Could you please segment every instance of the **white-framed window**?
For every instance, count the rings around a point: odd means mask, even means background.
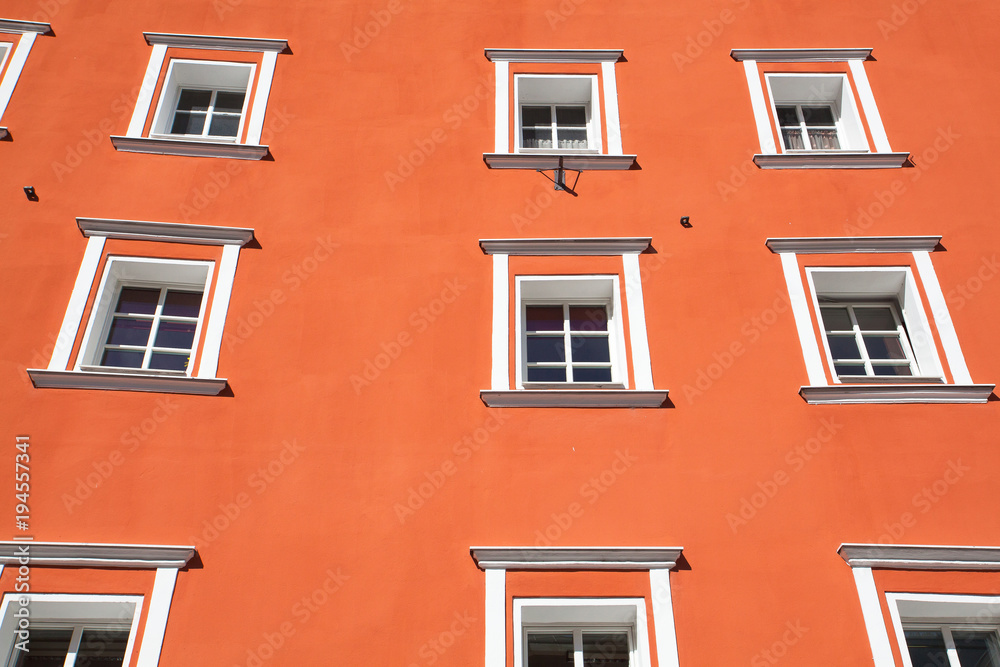
[[[767,74],[766,78],[773,115],[777,126],[782,152],[799,151],[856,151],[867,152],[869,148],[846,74]]]
[[[224,390],[228,381],[216,377],[224,327],[241,247],[253,239],[253,229],[136,221],[78,218],[78,224],[89,241],[53,352],[47,369],[27,369],[35,387],[138,390],[215,395]],[[221,246],[214,259],[164,259],[159,257],[105,253],[105,243],[109,238]],[[71,358],[76,339],[82,339],[76,359]],[[89,307],[90,315],[85,325],[82,318]],[[104,269],[98,282],[97,273],[103,261]],[[90,297],[97,280],[96,297]]]
[[[514,598],[513,604],[514,640],[513,653],[515,667],[649,667],[649,652],[645,602],[644,598]]]
[[[112,143],[118,151],[209,157],[227,157],[241,159],[260,159],[268,154],[268,147],[260,144],[269,94],[278,54],[288,48],[285,40],[154,33],[144,33],[147,43],[153,47],[137,102],[125,135],[112,135]],[[189,51],[175,57],[170,49],[182,48],[229,53],[232,58],[192,59]],[[165,64],[162,85],[158,85]]]
[[[619,280],[617,275],[604,276],[516,276],[517,318],[515,325],[518,340],[517,357],[517,388],[538,388],[567,385],[627,388],[628,372],[621,312]]]
[[[941,237],[922,237],[880,237],[767,239],[768,247],[780,256],[809,382],[799,392],[808,403],[903,402],[986,402],[995,386],[973,383],[930,256]],[[874,258],[885,253],[898,253],[898,263],[880,259],[869,266],[838,266],[831,260],[800,264],[799,255],[867,253]],[[943,360],[938,354],[939,345],[945,354]]]
[[[251,64],[227,63],[175,59],[170,62],[152,125],[151,137],[173,137],[205,141],[239,141],[250,99],[248,88],[254,77],[256,66]]]
[[[654,390],[645,320],[639,254],[650,247],[649,238],[602,238],[598,239],[492,239],[479,241],[484,253],[493,255],[493,312],[491,389],[481,391],[481,399],[491,407],[660,407],[668,396],[665,390]],[[544,256],[577,255],[621,255],[622,273],[564,274],[518,274],[510,265],[510,256]]]
[[[1000,597],[995,596],[887,593],[891,618],[899,644],[904,667],[1000,667]]]
[[[528,74],[516,74],[514,78],[518,126],[517,152],[601,152],[600,109],[593,101],[599,99],[598,80],[597,75],[569,75],[563,76]]]
[[[39,594],[8,594],[4,595],[0,613],[0,647],[7,666],[14,667],[40,667],[50,665],[69,667],[115,667],[129,664],[134,648],[143,600],[141,596]],[[30,615],[23,615],[23,609],[29,609]],[[27,623],[19,623],[24,618],[28,619]]]
[[[630,169],[637,157],[623,152],[615,66],[622,57],[622,50],[548,49],[486,49],[486,57],[495,64],[495,137],[493,153],[484,153],[484,160],[490,168],[513,169],[594,169],[607,170]],[[566,64],[582,67],[586,71],[568,71]]]
[[[760,168],[901,168],[908,162],[909,154],[892,151],[863,63],[871,57],[871,49],[735,49],[730,53],[733,59],[743,63],[761,151],[753,158]],[[810,63],[837,63],[844,71],[810,71]],[[767,71],[775,63],[783,63],[796,70],[779,72]]]
[[[193,369],[192,360],[202,327],[207,301],[205,297],[210,286],[215,262],[167,260],[133,257],[109,257],[77,365],[77,370],[100,371],[150,372],[191,376]]]
[[[3,117],[31,49],[38,35],[51,33],[51,25],[46,23],[5,19],[0,19],[0,125],[3,125]],[[0,140],[8,135],[7,127],[0,127]]]

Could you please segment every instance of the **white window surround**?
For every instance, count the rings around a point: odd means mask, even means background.
[[[963,629],[976,629],[996,632],[997,627],[1000,623],[1000,596],[922,594],[906,593],[887,593],[886,598],[889,604],[889,611],[904,667],[924,667],[920,665],[913,665],[906,642],[904,632],[907,627],[918,624],[928,627],[959,626]]]
[[[471,547],[470,552],[476,564],[486,574],[485,625],[485,667],[505,667],[508,644],[506,638],[506,592],[505,579],[507,570],[583,571],[649,571],[653,629],[658,667],[675,667],[679,665],[669,574],[682,554],[682,547]],[[528,610],[529,623],[543,622],[546,617],[557,622],[577,622],[584,619],[590,606],[600,615],[602,603],[606,608],[604,618],[617,614],[620,620],[634,608],[637,646],[646,645],[640,666],[647,667],[650,663],[645,613],[645,598],[582,598],[519,598],[514,600],[514,614]],[[520,628],[515,615],[513,645],[515,664],[519,664]],[[644,628],[639,628],[640,618]]]
[[[177,575],[195,556],[195,547],[188,546],[34,542],[10,541],[0,543],[0,573],[4,566],[16,567],[23,565],[26,555],[31,567],[118,568],[156,570],[137,659],[134,664],[138,667],[157,667],[161,650]],[[130,621],[130,634],[127,656],[132,653],[141,616],[142,596],[31,594],[5,594],[0,612],[0,651],[7,651],[12,644],[11,613],[20,606],[19,599],[25,596],[29,600],[32,620],[68,620],[121,622],[120,612],[125,606],[135,605]],[[124,664],[132,664],[126,656]]]
[[[231,63],[182,59],[171,59],[151,127],[150,136],[164,139],[179,138],[194,141],[213,141],[237,143],[243,132],[250,101],[250,85],[254,79],[256,65],[247,63]],[[242,92],[245,96],[238,129],[235,137],[231,138],[205,136],[173,135],[170,130],[180,95],[181,89],[196,89],[232,92]]]
[[[5,19],[0,19],[0,72],[2,76],[0,80],[0,122],[3,117],[31,49],[37,36],[51,33],[51,25],[46,23]],[[6,39],[6,35],[20,35],[16,46]],[[9,133],[6,127],[0,126],[0,139],[6,138]]]
[[[767,246],[780,257],[808,377],[809,384],[800,388],[800,394],[809,404],[846,403],[986,403],[995,385],[973,384],[930,255],[940,242],[940,236],[902,237],[780,238],[767,240]],[[823,361],[825,355],[833,375],[828,349],[821,350],[816,338],[826,341],[811,312],[819,313],[818,296],[841,297],[894,298],[900,306],[923,377],[862,378],[850,385],[837,379],[830,382]],[[919,291],[909,266],[835,267],[808,267],[804,284],[797,254],[837,254],[841,253],[911,253],[924,293]],[[930,324],[933,320],[953,383],[945,384],[945,376]],[[922,307],[925,298],[930,313]]]
[[[113,135],[110,140],[118,151],[190,156],[260,160],[268,154],[268,147],[259,144],[262,132],[266,107],[278,54],[287,50],[287,40],[156,33],[144,33],[145,40],[153,48],[133,114],[125,136]],[[250,67],[244,109],[237,141],[197,139],[189,137],[178,138],[164,132],[168,117],[172,115],[171,105],[175,106],[179,85],[192,85],[187,81],[196,81],[199,87],[239,88],[237,80],[247,74],[246,67]],[[156,86],[169,47],[262,53],[262,64],[255,80],[253,66],[243,63],[226,63],[222,61],[204,61],[178,60],[190,67],[175,71],[173,60],[162,89],[149,137],[142,134],[152,108]],[[193,62],[204,68],[200,73],[194,71]],[[239,140],[246,127],[246,140]]]
[[[878,589],[874,581],[873,569],[927,570],[938,571],[1000,571],[1000,547],[855,544],[841,544],[838,553],[852,569],[867,633],[872,650],[874,667],[895,667],[886,620],[883,615]],[[947,605],[956,612],[954,617],[969,618],[980,618],[982,613],[989,619],[1000,617],[1000,599],[995,596],[961,596],[901,593],[886,593],[890,617],[905,665],[909,665],[908,656],[902,632],[902,623],[922,613],[941,613],[941,605]]]
[[[654,390],[649,355],[638,255],[650,248],[651,238],[603,238],[569,239],[482,239],[479,244],[484,253],[493,256],[493,316],[491,389],[479,392],[483,401],[488,407],[660,407],[667,398],[667,390]],[[513,387],[509,374],[511,347],[509,276],[509,259],[510,255],[533,256],[599,256],[618,255],[622,256],[625,299],[623,304],[619,302],[620,291],[615,278],[613,290],[616,327],[622,327],[626,318],[629,326],[629,343],[635,389],[594,389],[572,388],[546,389],[523,389],[520,377],[521,363],[518,355]],[[556,288],[565,276],[538,275],[530,277],[543,283],[549,279]],[[623,386],[627,386],[627,359],[619,358],[620,369],[624,375]],[[515,288],[515,318],[520,317],[520,293]],[[589,276],[592,286],[610,279],[606,276]],[[624,351],[624,334],[620,333],[619,349]],[[516,319],[514,333],[520,332],[519,323]],[[515,343],[515,356],[519,354],[520,345]]]
[[[490,168],[513,169],[628,170],[635,164],[636,156],[623,154],[618,102],[615,63],[622,58],[622,50],[562,49],[497,49],[487,48],[484,55],[495,65],[495,152],[483,154],[484,160]],[[552,80],[553,88],[552,104],[563,98],[581,103],[580,93],[573,93],[566,84],[583,76],[591,76],[589,136],[596,138],[596,152],[553,149],[535,152],[520,150],[520,102],[522,97],[533,98],[540,97],[542,89],[540,83],[546,79]],[[510,63],[558,64],[562,63],[599,64],[601,68],[602,89],[597,91],[597,75],[563,74],[515,74],[515,101],[511,106],[509,87],[511,79]],[[510,137],[510,113],[516,113],[515,137]],[[607,146],[601,146],[602,117],[607,136]]]
[[[227,387],[227,379],[216,377],[223,332],[236,270],[240,248],[253,240],[253,229],[139,221],[78,218],[77,222],[88,243],[48,368],[27,370],[35,388],[103,389],[217,395]],[[155,280],[158,272],[167,271],[164,276],[183,285],[191,285],[203,274],[206,286],[210,286],[214,278],[206,274],[208,261],[154,260],[147,258],[109,258],[98,296],[75,368],[69,369],[70,358],[103,254],[105,242],[109,238],[222,246],[222,258],[211,270],[215,274],[211,308],[205,314],[210,288],[204,290],[199,330],[205,330],[203,345],[192,366],[197,365],[197,375],[154,372],[112,372],[92,368],[96,346],[101,345],[100,330],[108,317],[106,309],[121,279]]]
[[[853,48],[849,49],[735,49],[730,52],[733,59],[743,63],[760,145],[760,153],[753,157],[759,168],[897,168],[907,165],[909,153],[892,152],[864,67],[864,62],[871,58],[871,49]],[[816,63],[847,62],[861,105],[860,111],[854,106],[854,96],[845,74],[815,73],[806,72],[791,74],[768,73],[765,78],[772,93],[777,85],[779,101],[818,101],[838,104],[841,115],[839,127],[843,143],[841,150],[830,151],[810,150],[781,152],[774,138],[776,133],[780,135],[775,108],[775,96],[771,94],[771,105],[766,104],[759,63]],[[866,122],[875,146],[869,146],[862,122]],[[822,83],[823,77],[839,77]]]
[[[629,635],[630,651],[629,667],[650,667],[649,633],[647,626],[645,598],[514,598],[513,603],[513,651],[514,667],[527,667],[525,638],[528,631],[557,631],[565,628],[599,630],[627,630]]]

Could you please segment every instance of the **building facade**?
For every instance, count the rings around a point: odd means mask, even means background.
[[[1000,8],[988,2],[715,0],[663,3],[600,0],[446,3],[437,0],[352,2],[7,0],[0,14],[0,263],[8,277],[1,359],[9,531],[0,535],[0,657],[9,665],[315,665],[349,661],[404,667],[655,667],[788,664],[1000,666],[1000,515],[995,487],[997,269],[993,162],[1000,136],[985,115],[1000,103],[990,53]]]

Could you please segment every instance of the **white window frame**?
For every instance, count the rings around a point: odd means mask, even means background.
[[[224,157],[240,159],[261,159],[268,154],[268,147],[260,144],[268,99],[278,54],[287,49],[287,40],[153,33],[144,33],[147,43],[153,47],[133,114],[125,135],[113,135],[110,140],[118,151],[209,157]],[[178,92],[181,87],[206,88],[216,90],[234,90],[239,88],[234,78],[242,80],[241,70],[248,73],[243,110],[237,138],[169,134],[169,125],[176,107]],[[146,123],[154,104],[154,96],[162,67],[167,57],[168,47],[236,52],[252,52],[263,53],[259,72],[255,64],[215,60],[171,59],[159,96],[148,136],[144,134]],[[198,82],[193,85],[185,85],[185,79]]]
[[[168,260],[156,258],[115,256],[108,258],[93,309],[86,330],[74,371],[153,374],[191,376],[198,356],[198,344],[205,320],[207,304],[215,268],[215,261]],[[130,287],[161,289],[170,289],[201,292],[202,296],[190,359],[187,370],[183,372],[140,368],[126,368],[101,365],[100,361],[105,348],[121,289]],[[157,329],[152,328],[146,348],[151,348]]]
[[[622,308],[618,275],[535,275],[515,277],[516,387],[520,389],[531,389],[589,387],[628,389],[628,367],[625,345]],[[527,306],[558,305],[568,305],[597,305],[605,307],[608,313],[608,337],[612,376],[608,383],[573,382],[527,382],[525,311]]]
[[[946,645],[951,641],[949,629],[988,631],[998,632],[1000,628],[1000,596],[898,593],[886,593],[891,620],[902,658],[903,667],[914,667],[910,658],[904,632],[915,625],[923,629],[947,629],[944,633]],[[951,667],[961,667],[953,643],[947,652]]]
[[[30,612],[29,621],[30,627],[45,628],[75,628],[68,652],[69,656],[65,664],[70,667],[75,663],[76,653],[83,629],[112,629],[129,631],[123,664],[129,666],[135,645],[143,602],[143,596],[41,594],[6,593],[0,605],[0,649],[6,664],[12,664],[16,642],[21,641],[16,634],[19,618],[16,613],[26,607]],[[22,599],[28,602],[22,605]]]
[[[806,274],[813,306],[829,372],[835,384],[903,382],[945,382],[944,373],[938,356],[933,334],[914,279],[909,266],[872,266],[868,267],[806,267]],[[832,305],[852,305],[865,301],[888,303],[903,322],[906,345],[913,353],[909,356],[917,370],[913,376],[838,376],[834,367],[834,361],[821,317],[820,307]],[[835,303],[820,301],[824,298],[832,299]]]
[[[773,238],[767,240],[767,246],[780,257],[809,383],[800,388],[800,394],[809,403],[982,403],[988,400],[995,385],[973,383],[930,256],[941,240],[940,236],[914,237],[865,237]],[[820,316],[818,295],[841,299],[878,299],[895,301],[899,306],[920,373],[917,377],[898,376],[852,377],[849,382],[836,376]],[[924,291],[919,290],[909,262],[904,265],[840,266],[807,266],[803,282],[798,254],[845,254],[849,253],[902,253],[912,260]],[[937,342],[944,350],[946,366],[938,356]],[[947,383],[945,370],[950,372],[953,382]]]
[[[621,50],[554,49],[485,49],[486,58],[495,64],[495,136],[493,153],[484,153],[484,160],[490,168],[509,169],[527,169],[618,170],[629,169],[635,164],[636,155],[623,153],[615,65],[624,55]],[[582,77],[590,77],[592,82],[588,101],[578,94],[567,96],[568,104],[588,104],[588,149],[521,149],[521,112],[522,98],[540,97],[542,104],[562,104],[558,99],[568,91],[559,92],[559,85],[577,81]],[[599,65],[602,74],[559,73],[517,73],[513,75],[514,101],[510,99],[511,63],[529,63],[539,65],[569,63]],[[531,87],[549,81],[556,90],[548,102],[544,101],[544,95]],[[511,113],[515,114],[513,126],[516,135],[511,137]]]
[[[37,36],[41,34],[50,34],[52,25],[46,23],[5,19],[0,19],[0,43],[5,44],[5,52],[0,59],[0,108],[0,124],[2,124],[4,114],[8,106],[28,56]],[[0,140],[9,135],[6,127],[0,126]],[[7,35],[20,35],[15,46],[14,41],[6,38]]]
[[[840,148],[832,152],[844,152],[848,151],[869,152],[869,146],[846,74],[832,73],[813,74],[801,73],[767,73],[765,77],[774,125],[782,153],[824,152],[819,149],[812,149],[808,137],[804,137],[806,149],[789,149],[785,146],[777,111],[777,106],[829,106],[833,112]]]
[[[557,153],[599,154],[603,152],[602,141],[600,105],[594,102],[599,99],[598,75],[574,74],[559,75],[525,74],[514,74],[515,107],[517,118],[517,134],[515,138],[515,152],[544,154]],[[586,115],[588,148],[583,149],[561,148],[557,147],[557,127],[555,110],[557,106],[584,106]],[[524,106],[549,106],[552,111],[553,144],[552,148],[528,148],[523,146],[523,132],[522,111]],[[581,88],[586,90],[582,95]]]
[[[130,390],[215,395],[226,389],[227,379],[216,377],[224,327],[236,272],[240,248],[253,240],[253,229],[139,221],[78,218],[77,223],[89,241],[49,364],[46,369],[27,369],[35,387]],[[120,286],[143,283],[187,289],[203,285],[197,275],[204,275],[203,298],[191,361],[185,373],[103,367],[99,365],[99,351],[107,337],[107,330]],[[108,258],[75,365],[70,369],[70,357],[86,310],[108,238],[223,246],[220,261],[164,259],[141,256],[116,256]],[[197,344],[205,330],[200,351]]]
[[[650,247],[651,238],[599,238],[595,239],[486,239],[479,241],[483,252],[493,256],[493,311],[491,388],[480,392],[482,400],[490,407],[658,407],[667,399],[667,390],[654,390],[646,329],[641,276],[638,255]],[[610,306],[612,314],[609,324],[615,388],[576,383],[540,384],[523,382],[524,372],[522,360],[523,310],[522,293],[527,285],[527,300],[552,303],[567,296],[591,303],[596,298]],[[586,255],[620,255],[623,263],[623,290],[617,274],[596,274],[568,276],[564,274],[515,276],[513,301],[510,292],[509,259],[511,255],[547,256]],[[624,324],[628,320],[630,357],[626,352]],[[511,353],[516,361],[513,380],[509,372]],[[635,387],[629,387],[629,367],[631,363]],[[510,309],[514,310],[514,329],[510,325]]]
[[[514,598],[513,603],[513,647],[514,667],[527,667],[527,633],[534,631],[557,632],[573,632],[575,639],[578,632],[589,630],[628,631],[630,650],[629,667],[651,667],[645,602],[644,598],[565,598]],[[573,667],[584,667],[581,663]]]
[[[250,104],[251,85],[255,79],[256,65],[248,63],[232,63],[183,59],[171,59],[150,129],[150,137],[187,139],[193,141],[210,141],[240,143]],[[207,116],[203,133],[199,135],[177,134],[170,132],[182,90],[208,90],[213,92],[213,102],[218,92],[239,92],[245,94],[236,136],[232,137],[208,135],[212,115],[210,110]]]
[[[892,152],[864,66],[865,61],[871,58],[871,49],[735,49],[730,52],[733,59],[743,63],[761,151],[753,158],[759,168],[900,168],[908,163],[910,153]],[[771,93],[775,85],[781,83],[783,88],[797,79],[801,77],[803,93],[788,96],[780,95],[777,104],[791,104],[817,101],[836,105],[839,112],[838,133],[841,143],[841,150],[781,150],[782,143],[780,127],[777,117],[775,95]],[[759,63],[846,63],[854,86],[845,73],[806,72],[761,74]],[[862,104],[859,110],[854,103],[854,92]],[[873,145],[869,145],[864,126],[871,134]],[[765,100],[765,87],[768,91],[769,105]],[[821,86],[809,85],[824,82]]]

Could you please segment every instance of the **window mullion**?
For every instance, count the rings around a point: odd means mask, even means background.
[[[867,351],[861,330],[856,318],[854,306],[849,306],[848,310],[858,349],[864,364],[867,376],[875,376],[874,369]]]
[[[78,625],[74,627],[72,636],[67,650],[67,654],[62,667],[74,667],[81,640],[83,629],[83,625]]]
[[[574,643],[574,667],[584,667],[584,661],[582,639],[582,630],[578,628],[573,631]]]
[[[569,303],[563,303],[563,325],[564,347],[564,356],[566,365],[567,381],[574,382],[573,374],[572,349],[569,313]]]
[[[155,340],[160,324],[160,320],[165,302],[167,291],[167,287],[160,288],[160,294],[158,302],[154,312],[150,329],[149,339],[147,341],[141,368],[148,369],[151,358]]]
[[[945,644],[950,667],[961,667],[957,651],[952,634],[950,626],[942,626],[941,630]]]

